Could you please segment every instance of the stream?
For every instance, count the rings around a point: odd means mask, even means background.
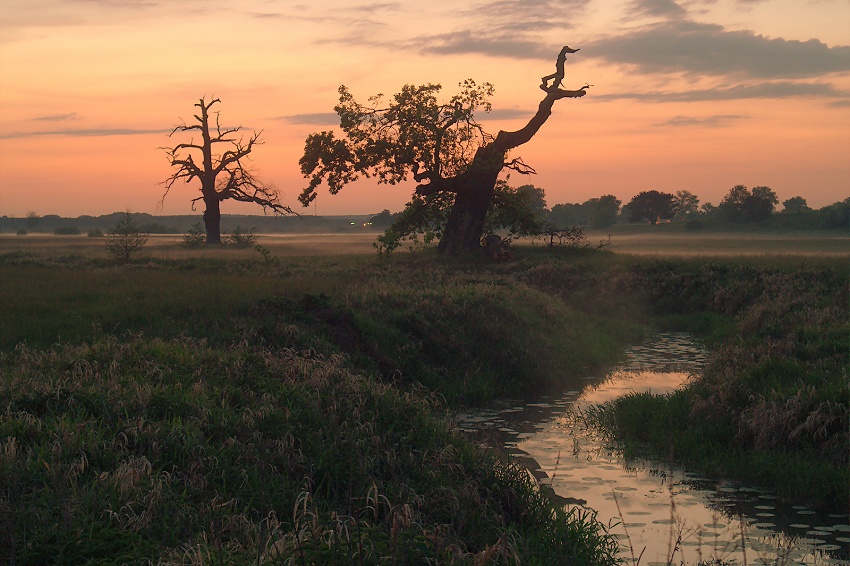
[[[543,489],[552,489],[554,500],[568,508],[578,506],[596,511],[597,517],[620,542],[620,556],[629,564],[645,566],[692,564],[715,561],[740,564],[850,564],[850,521],[847,514],[823,514],[800,504],[782,502],[770,491],[732,482],[707,478],[668,463],[644,459],[626,461],[619,450],[576,417],[581,409],[639,390],[663,395],[683,385],[703,368],[708,353],[687,333],[662,333],[627,352],[624,362],[604,375],[586,377],[558,394],[502,402],[456,414],[457,427],[482,440],[499,445],[530,472]]]

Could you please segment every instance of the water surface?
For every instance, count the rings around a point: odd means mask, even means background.
[[[749,486],[703,477],[668,463],[650,460],[625,460],[618,448],[584,425],[579,413],[583,408],[619,397],[631,391],[670,392],[701,371],[707,354],[689,334],[665,333],[629,350],[624,363],[602,376],[589,376],[558,394],[504,402],[456,415],[459,428],[501,447],[527,468],[544,489],[551,489],[559,504],[593,509],[621,543],[621,555],[627,562],[650,566],[661,564],[693,564],[714,559],[743,564],[850,564],[850,526],[847,515],[820,515],[805,505],[781,502],[773,493]]]

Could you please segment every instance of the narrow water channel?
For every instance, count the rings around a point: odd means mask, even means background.
[[[596,510],[598,520],[609,526],[609,532],[620,540],[621,556],[628,564],[649,566],[720,561],[739,564],[850,564],[850,521],[847,514],[820,514],[806,506],[781,502],[774,494],[754,487],[702,477],[682,468],[651,460],[625,460],[619,451],[576,417],[581,409],[635,391],[670,392],[701,371],[707,354],[687,333],[664,333],[628,351],[624,363],[604,375],[587,377],[558,394],[501,403],[457,414],[458,428],[497,443],[529,470],[544,489],[551,489],[559,504]]]

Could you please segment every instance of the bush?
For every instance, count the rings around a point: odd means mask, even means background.
[[[20,236],[25,235],[29,234],[28,233],[27,229],[23,228],[21,228],[17,230],[16,234]]]
[[[240,248],[245,248],[255,246],[258,238],[253,227],[246,230],[237,225],[229,235],[224,238],[225,244]]]
[[[112,257],[120,263],[124,264],[128,263],[132,260],[143,256],[143,250],[148,238],[148,234],[141,231],[132,214],[128,210],[110,231],[107,236],[106,247]]]
[[[104,233],[103,232],[100,228],[92,228],[88,230],[87,236],[92,238],[96,238],[103,237]]]
[[[54,235],[80,235],[80,230],[75,226],[66,226],[64,227],[58,227],[53,230]]]
[[[188,247],[194,248],[202,246],[206,241],[206,232],[203,226],[200,222],[193,224],[184,236],[184,245]]]

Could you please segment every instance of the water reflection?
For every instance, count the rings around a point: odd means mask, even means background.
[[[531,400],[509,401],[456,416],[460,428],[499,445],[526,467],[544,489],[551,489],[556,500],[565,505],[579,505],[596,510],[599,518],[621,542],[621,555],[627,562],[650,566],[658,564],[695,564],[702,561],[719,560],[741,564],[850,564],[850,527],[847,514],[822,516],[802,505],[783,504],[769,491],[703,478],[680,468],[649,460],[625,461],[615,447],[582,424],[580,409],[638,390],[661,394],[672,391],[702,369],[706,354],[688,334],[666,333],[629,351],[625,363],[601,378],[589,377],[560,394]]]

